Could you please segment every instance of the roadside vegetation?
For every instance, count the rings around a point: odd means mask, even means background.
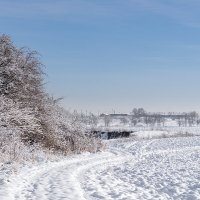
[[[71,113],[65,110],[58,105],[58,100],[52,97],[45,91],[43,78],[44,78],[43,66],[38,56],[37,52],[24,48],[20,48],[16,47],[8,36],[2,35],[0,38],[0,162],[11,161],[23,162],[25,160],[34,160],[37,156],[39,151],[45,154],[60,154],[65,155],[74,153],[89,152],[97,152],[101,147],[101,141],[88,134],[87,133],[83,118],[76,112]]]

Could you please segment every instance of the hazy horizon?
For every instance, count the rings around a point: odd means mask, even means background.
[[[131,0],[123,1],[117,0],[103,1],[91,0],[61,0],[57,1],[49,0],[37,0],[29,2],[22,0],[16,2],[4,0],[0,1],[0,23],[1,29],[0,34],[8,34],[19,47],[25,46],[37,51],[41,54],[41,60],[45,66],[45,71],[48,75],[45,79],[47,91],[56,97],[65,96],[62,105],[67,109],[100,113],[110,113],[114,111],[128,114],[135,107],[144,107],[147,111],[166,112],[186,112],[195,110],[200,112],[200,94],[199,90],[200,70],[200,20],[200,2],[195,0],[176,1],[146,0]]]

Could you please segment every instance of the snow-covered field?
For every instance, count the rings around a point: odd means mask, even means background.
[[[95,154],[87,154],[74,156],[58,162],[46,164],[33,168],[23,169],[21,173],[16,176],[12,176],[7,184],[0,186],[0,199],[3,200],[52,200],[59,200],[63,199],[70,200],[84,200],[89,199],[93,200],[98,199],[113,200],[127,200],[138,199],[144,200],[153,199],[166,200],[171,199],[186,200],[191,200],[200,199],[200,137],[182,137],[178,138],[156,139],[146,140],[124,139],[107,141],[108,150],[104,152]]]

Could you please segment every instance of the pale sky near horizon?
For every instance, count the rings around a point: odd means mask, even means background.
[[[129,112],[135,107],[143,107],[149,111],[189,111],[196,110],[200,112],[200,1],[196,0],[103,0],[33,0],[18,0],[14,1],[8,0],[0,0],[0,34],[8,34],[19,47],[26,46],[41,53],[41,61],[45,64],[45,72],[49,75],[45,78],[47,91],[57,97],[63,96],[65,98],[62,103],[65,108],[96,112]]]

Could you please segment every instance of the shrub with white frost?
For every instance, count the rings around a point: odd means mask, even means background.
[[[87,133],[85,123],[81,115],[75,112],[71,113],[58,106],[55,100],[46,93],[43,87],[43,75],[42,66],[37,53],[24,48],[17,48],[8,36],[2,35],[0,38],[0,158],[8,159],[21,160],[26,159],[32,155],[35,150],[39,148],[52,153],[60,153],[64,154],[73,153],[79,153],[84,151],[97,152],[101,147],[101,142]]]

